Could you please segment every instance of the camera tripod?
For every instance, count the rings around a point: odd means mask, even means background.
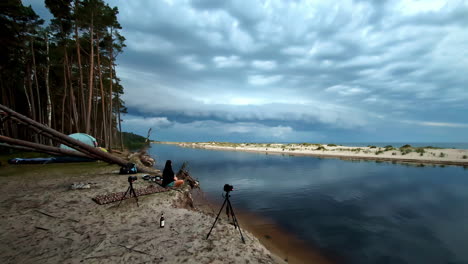
[[[227,204],[226,209],[226,213],[229,220],[229,215],[231,215],[235,229],[239,228],[238,229],[241,237],[242,242],[245,244],[245,241],[238,222],[233,209],[230,201],[229,198],[230,197],[229,192],[226,192],[225,199],[217,216],[208,234],[207,235],[206,239],[208,239],[220,215],[224,206]]]
[[[125,193],[122,197],[118,205],[118,208],[127,195],[128,194],[129,194],[131,199],[132,195],[134,196],[137,204],[137,207],[139,207],[138,201],[138,197],[133,187],[133,181],[130,181],[129,179],[129,185],[130,185]]]

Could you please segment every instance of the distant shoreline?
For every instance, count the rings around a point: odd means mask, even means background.
[[[413,147],[408,145],[398,148],[392,146],[380,147],[373,146],[363,147],[357,147],[343,146],[332,144],[311,144],[307,143],[295,144],[277,144],[243,143],[209,142],[199,142],[195,143],[187,142],[154,142],[162,144],[173,144],[183,147],[233,151],[254,152],[260,153],[283,154],[298,156],[312,156],[322,158],[337,158],[345,160],[368,160],[386,162],[401,163],[443,165],[468,166],[468,149],[457,149],[425,147]]]

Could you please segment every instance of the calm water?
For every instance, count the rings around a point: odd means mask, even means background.
[[[191,174],[199,179],[203,190],[211,197],[221,199],[222,188],[225,183],[233,184],[235,188],[232,198],[234,208],[242,208],[272,219],[279,225],[312,244],[342,257],[349,263],[468,263],[468,170],[461,167],[416,167],[387,163],[342,161],[337,159],[322,159],[311,157],[268,155],[260,153],[235,152],[182,148],[172,145],[153,144],[150,152],[162,165],[167,158],[174,161],[174,170],[179,168],[183,161],[189,161]]]

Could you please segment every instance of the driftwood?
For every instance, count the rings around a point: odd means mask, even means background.
[[[181,179],[188,183],[189,185],[192,189],[199,188],[199,182],[192,177],[191,176],[188,170],[188,163],[186,162],[184,162],[182,166],[176,175],[178,179]]]
[[[72,148],[78,151],[74,155],[75,157],[80,152],[86,157],[104,161],[113,164],[117,164],[125,167],[128,161],[100,150],[68,136],[53,129],[27,117],[1,104],[0,105],[0,113],[3,111],[4,118],[9,118],[26,126],[34,130],[39,134],[59,142]],[[35,143],[28,142],[27,147],[23,142],[16,141],[14,144],[11,140],[17,140],[6,137],[3,137],[0,142],[8,143],[12,145],[18,145],[29,148],[45,150],[45,147],[55,149],[48,149],[47,151],[58,154],[63,153],[64,150],[40,144],[34,145],[30,145]],[[150,173],[155,171],[151,168],[147,169],[140,165],[137,169],[141,172],[145,172]],[[22,145],[17,143],[23,143]],[[70,154],[63,154],[68,155]]]
[[[25,150],[33,151],[37,151],[49,154],[56,155],[63,155],[79,157],[84,158],[99,158],[96,156],[88,155],[75,151],[44,145],[21,140],[15,139],[0,135],[0,141],[8,144],[9,145],[1,144],[6,147],[14,146],[19,146],[25,148]]]

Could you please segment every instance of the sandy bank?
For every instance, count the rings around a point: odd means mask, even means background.
[[[199,148],[215,150],[219,150],[240,151],[295,155],[304,155],[329,158],[336,158],[352,160],[369,160],[424,164],[453,165],[464,166],[468,166],[468,150],[464,149],[417,148],[411,147],[404,148],[363,147],[333,146],[318,144],[256,144],[252,143],[248,144],[224,143],[213,142],[201,143],[187,143],[181,142],[176,144],[183,147]]]
[[[204,239],[213,221],[213,216],[196,210],[187,209],[187,197],[185,192],[173,191],[139,197],[140,207],[137,207],[133,199],[124,201],[119,208],[116,204],[98,205],[90,199],[96,195],[110,192],[125,191],[128,186],[127,177],[113,174],[119,167],[96,163],[97,164],[65,164],[6,166],[0,167],[0,206],[2,213],[0,220],[1,231],[0,236],[0,263],[203,263],[284,263],[281,259],[272,254],[249,232],[243,230],[247,243],[242,245],[237,231],[224,218],[219,221],[209,240]],[[90,182],[93,188],[84,190],[68,190],[69,185],[74,182]],[[159,228],[159,218],[163,211],[166,219],[166,228]],[[147,183],[139,179],[135,184],[136,188],[146,187]]]

